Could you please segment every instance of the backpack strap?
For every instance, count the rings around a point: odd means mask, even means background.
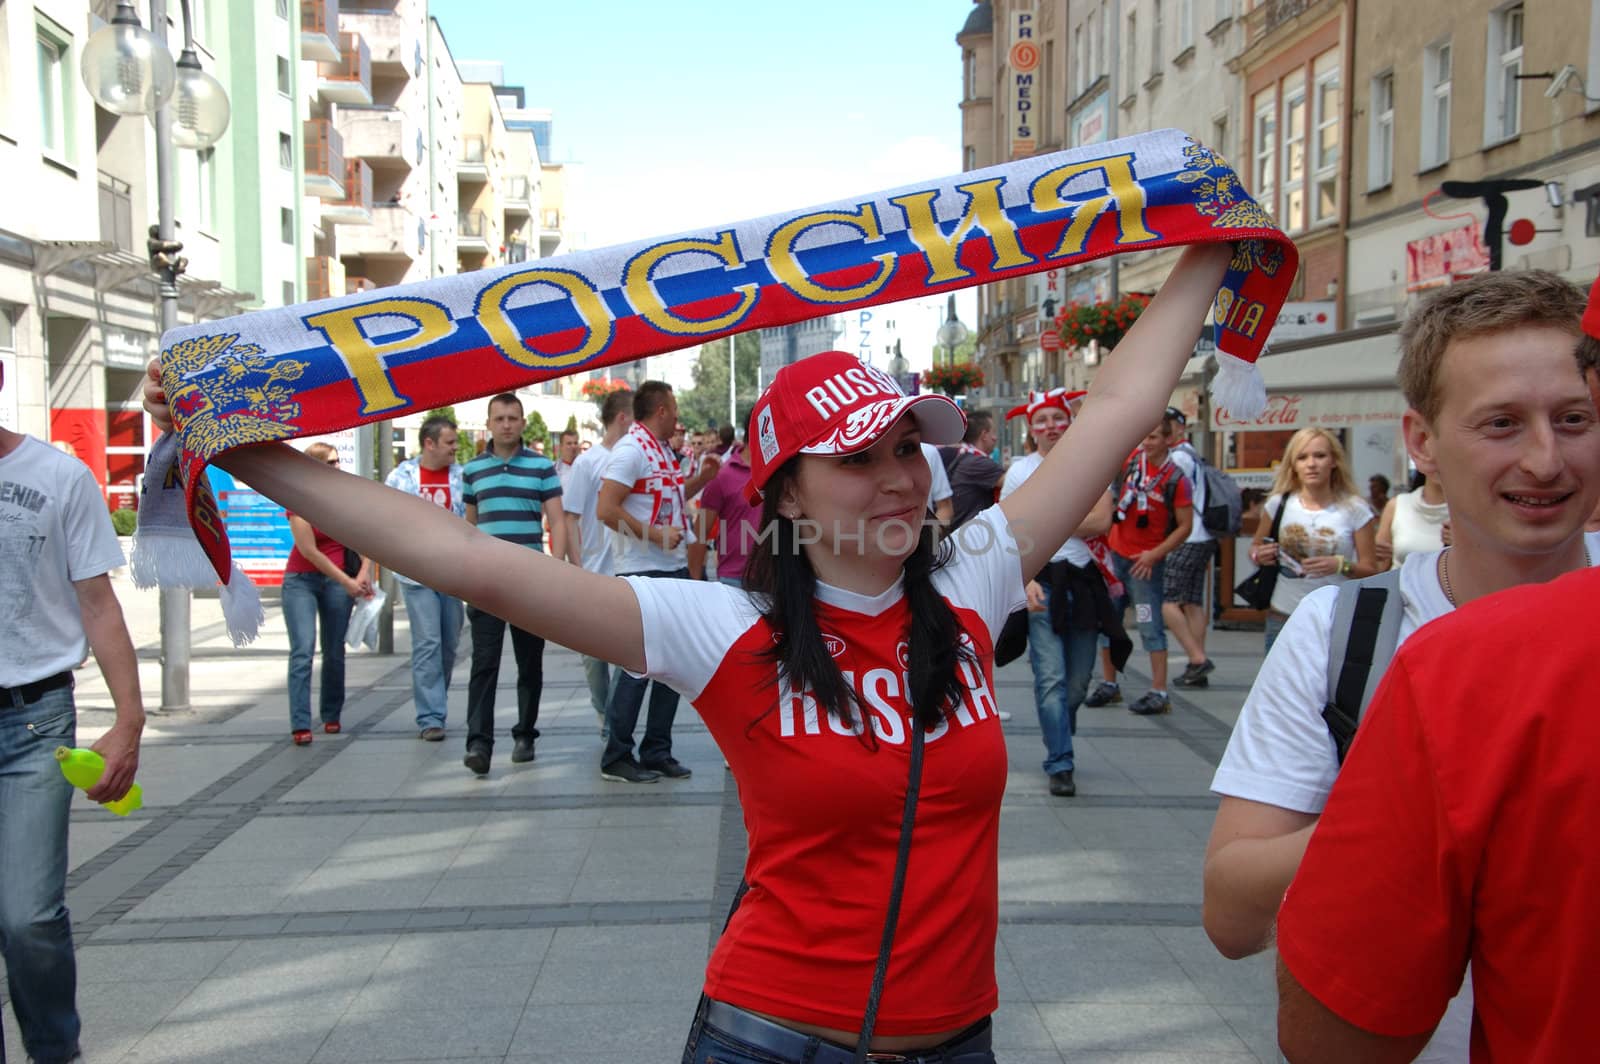
[[[1399,570],[1392,570],[1359,580],[1347,582],[1339,587],[1333,616],[1327,674],[1327,702],[1321,713],[1333,741],[1338,762],[1342,765],[1361,718],[1398,645],[1403,604],[1399,592]]]

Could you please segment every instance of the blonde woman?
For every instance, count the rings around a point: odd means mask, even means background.
[[[1278,564],[1280,570],[1266,623],[1266,644],[1268,651],[1287,618],[1303,598],[1316,588],[1374,574],[1380,570],[1375,543],[1376,517],[1369,503],[1358,493],[1342,446],[1332,434],[1317,427],[1298,430],[1288,443],[1250,549],[1251,560],[1259,566]],[[1281,508],[1283,515],[1274,540],[1272,529]]]

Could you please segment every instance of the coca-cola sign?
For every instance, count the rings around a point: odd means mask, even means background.
[[[1217,429],[1241,428],[1278,429],[1299,427],[1302,415],[1302,396],[1298,394],[1276,394],[1268,396],[1266,408],[1260,416],[1254,419],[1242,419],[1234,417],[1225,407],[1218,406],[1215,411],[1214,420]]]

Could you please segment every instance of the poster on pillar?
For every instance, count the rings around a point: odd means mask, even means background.
[[[1011,158],[1016,159],[1032,156],[1038,148],[1034,114],[1040,57],[1040,50],[1036,36],[1037,24],[1033,0],[1017,0],[1011,11],[1011,43],[1007,56],[1010,73],[1012,126],[1011,131]]]
[[[0,349],[0,428],[15,432],[20,432],[20,409],[18,400],[17,383],[19,379],[16,366],[16,357],[13,351]]]

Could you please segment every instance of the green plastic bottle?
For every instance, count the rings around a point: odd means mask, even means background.
[[[77,788],[87,790],[97,784],[105,769],[105,762],[101,755],[91,749],[60,746],[55,750],[55,756],[66,779]],[[123,798],[115,801],[102,803],[103,807],[119,816],[125,816],[142,807],[142,788],[136,781]]]

